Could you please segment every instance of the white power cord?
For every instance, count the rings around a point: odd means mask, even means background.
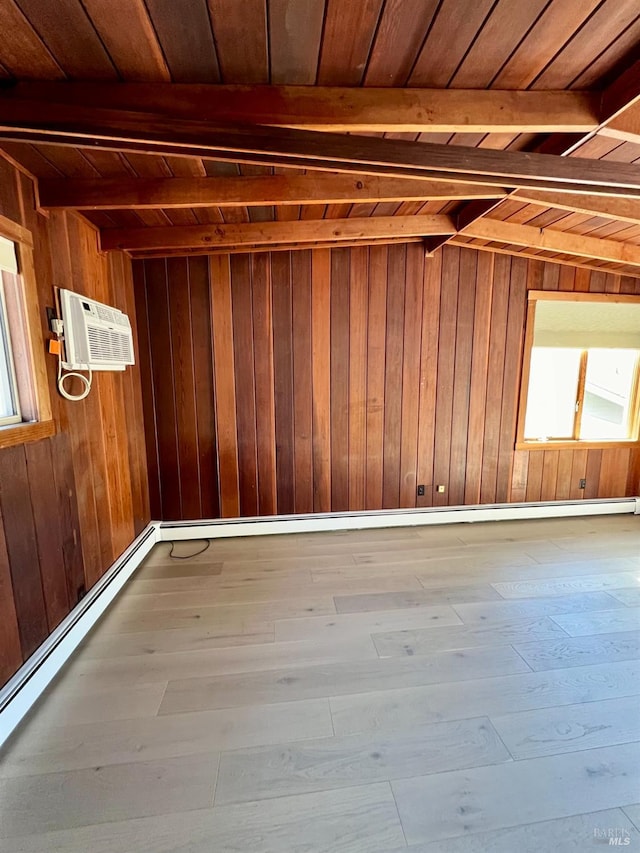
[[[71,371],[63,373],[61,350],[58,354],[58,366],[57,385],[59,393],[66,399],[72,401],[79,401],[85,399],[91,391],[92,383],[92,372],[90,368],[88,370],[88,376],[75,371]],[[64,388],[64,383],[69,377],[74,377],[78,379],[83,383],[84,387],[83,391],[78,394],[72,394]],[[61,343],[61,335],[56,333],[57,340]]]

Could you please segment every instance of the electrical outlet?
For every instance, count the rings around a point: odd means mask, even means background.
[[[421,484],[417,486],[417,495],[418,497],[425,496],[425,485]]]
[[[580,479],[579,484],[579,488],[580,490],[584,490],[586,487],[586,479]]]
[[[445,486],[443,485],[438,485],[437,488],[437,493],[439,493],[441,494],[445,493]]]

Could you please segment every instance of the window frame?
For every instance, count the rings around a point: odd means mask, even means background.
[[[519,395],[515,450],[528,450],[595,449],[635,447],[640,446],[640,370],[636,368],[630,408],[632,412],[631,433],[632,439],[582,439],[578,438],[541,440],[525,439],[524,435],[530,376],[531,355],[533,344],[536,306],[539,301],[548,300],[602,303],[640,304],[640,296],[622,294],[594,293],[578,293],[570,291],[529,291],[527,307],[523,357]],[[581,355],[580,374],[579,378],[578,399],[584,395],[584,387],[586,368],[586,350]],[[576,428],[576,423],[582,415],[582,406],[574,421],[574,433]]]
[[[34,264],[32,235],[29,230],[0,214],[0,235],[15,243],[18,265],[20,328],[21,332],[19,345],[21,352],[27,363],[28,376],[27,401],[23,402],[20,382],[16,383],[21,393],[20,408],[22,419],[18,422],[0,425],[0,449],[38,440],[55,434],[56,426],[53,419],[47,369],[44,338]],[[17,343],[14,339],[12,349],[14,359]]]

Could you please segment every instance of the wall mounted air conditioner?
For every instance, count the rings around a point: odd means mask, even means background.
[[[83,370],[102,371],[124,370],[126,366],[134,364],[134,353],[131,326],[128,316],[118,309],[111,307],[68,290],[59,289],[59,296],[64,332],[65,359],[62,366],[68,370]]]

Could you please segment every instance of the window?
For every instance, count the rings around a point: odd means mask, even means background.
[[[640,359],[640,301],[637,297],[531,292],[529,304],[517,444],[519,448],[559,446],[605,446],[614,442],[636,442],[638,438],[638,422]]]
[[[6,303],[4,279],[6,274],[17,274],[17,263],[14,243],[0,236],[0,383],[0,426],[18,423],[22,421],[16,375],[15,371],[10,329]]]
[[[39,304],[33,264],[33,252],[30,232],[0,215],[0,448],[43,438],[56,432],[52,418]]]

